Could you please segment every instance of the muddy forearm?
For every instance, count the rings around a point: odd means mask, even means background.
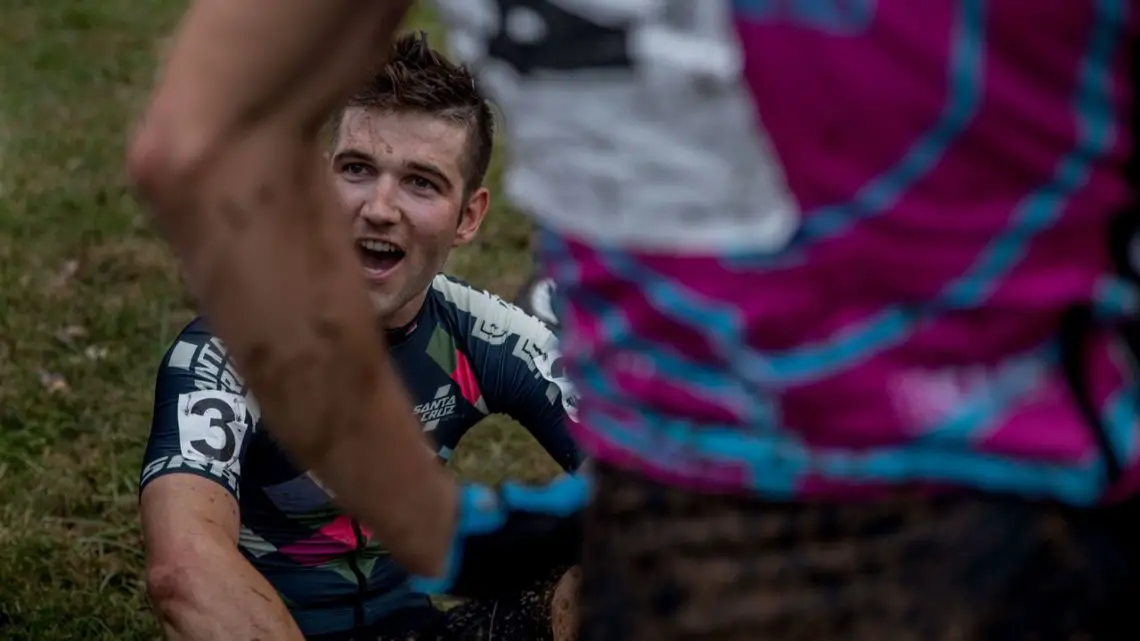
[[[302,641],[302,634],[278,595],[260,574],[234,549],[218,549],[197,554],[191,567],[151,570],[148,579],[148,589],[168,641],[247,641],[255,639],[272,639],[282,641]]]

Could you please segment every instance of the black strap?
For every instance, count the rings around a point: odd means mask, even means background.
[[[1111,485],[1121,477],[1122,463],[1108,435],[1103,419],[1090,394],[1084,372],[1084,365],[1088,338],[1097,324],[1093,307],[1088,304],[1066,309],[1061,320],[1061,355],[1063,371],[1067,384],[1087,422],[1091,427],[1105,462],[1108,480]],[[1133,191],[1131,203],[1109,221],[1106,241],[1110,258],[1118,274],[1135,285],[1140,286],[1140,219],[1136,190],[1140,183],[1140,108],[1133,108],[1130,118],[1134,147],[1133,155],[1125,166],[1125,175]],[[1112,324],[1135,358],[1140,359],[1140,319],[1123,319]],[[1140,91],[1140,43],[1129,41],[1130,73],[1134,91]]]
[[[1093,400],[1087,384],[1087,379],[1084,373],[1084,365],[1088,337],[1095,326],[1093,310],[1088,304],[1069,308],[1062,314],[1060,329],[1061,364],[1066,383],[1087,423],[1090,426],[1105,463],[1108,483],[1113,484],[1122,476],[1122,463],[1112,444],[1100,412]]]
[[[1086,420],[1092,429],[1105,463],[1109,483],[1116,483],[1123,471],[1119,454],[1114,449],[1099,409],[1092,400],[1084,370],[1088,339],[1098,324],[1093,306],[1086,304],[1069,308],[1062,314],[1060,332],[1062,369],[1068,386]],[[1113,216],[1108,225],[1106,241],[1110,258],[1117,274],[1132,283],[1140,287],[1140,272],[1136,263],[1140,258],[1140,220],[1136,204],[1132,204]],[[1134,358],[1140,359],[1140,319],[1116,319],[1110,323],[1128,347]],[[1140,163],[1130,162],[1126,172],[1134,189],[1140,168]],[[1140,120],[1134,117],[1134,126],[1140,127]],[[1132,256],[1134,246],[1137,253],[1136,260]]]

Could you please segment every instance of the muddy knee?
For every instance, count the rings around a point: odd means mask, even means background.
[[[553,592],[551,606],[551,621],[554,641],[575,641],[577,636],[578,608],[578,601],[581,578],[581,570],[576,566],[566,572],[558,582]]]

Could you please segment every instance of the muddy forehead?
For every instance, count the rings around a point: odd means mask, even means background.
[[[365,153],[380,162],[418,163],[436,166],[455,182],[461,179],[461,163],[465,152],[468,132],[464,126],[432,115],[412,112],[387,112],[364,108],[349,108],[340,122],[335,153],[350,149]]]

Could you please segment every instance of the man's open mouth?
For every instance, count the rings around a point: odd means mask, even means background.
[[[357,241],[357,252],[366,271],[375,276],[383,275],[395,268],[405,256],[405,250],[394,244],[386,241],[365,239]]]

